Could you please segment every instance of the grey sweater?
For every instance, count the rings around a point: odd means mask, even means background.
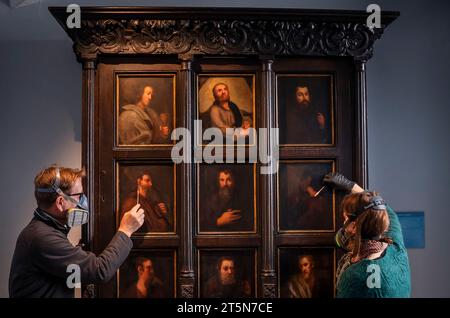
[[[98,257],[90,252],[83,251],[81,247],[72,245],[67,238],[68,229],[57,222],[48,217],[41,211],[38,216],[35,212],[35,216],[19,235],[12,261],[9,282],[9,297],[27,297],[32,298],[43,297],[70,298],[74,297],[74,290],[68,287],[66,282],[68,277],[73,271],[67,272],[68,265],[75,264],[80,265],[81,280],[82,284],[106,282],[110,280],[127,257],[132,247],[132,241],[127,235],[121,232],[117,232],[103,252]]]

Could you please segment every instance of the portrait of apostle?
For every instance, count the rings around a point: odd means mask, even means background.
[[[332,298],[334,294],[334,251],[330,248],[280,248],[279,253],[279,260],[280,274],[279,285],[280,283],[279,293],[281,298]]]
[[[117,220],[120,221],[124,213],[138,203],[139,203],[145,214],[144,223],[135,233],[135,235],[140,235],[148,233],[155,233],[174,232],[175,225],[174,178],[174,168],[173,164],[162,164],[137,165],[127,164],[119,166],[119,191],[118,216]]]
[[[162,251],[132,252],[119,270],[119,298],[168,298],[175,297],[175,260],[174,251]]]
[[[325,174],[333,170],[332,162],[328,161],[323,162],[299,161],[280,161],[279,176],[279,227],[280,231],[324,230],[333,231],[333,220],[334,216],[333,209],[333,192],[327,187],[323,188],[322,180]]]
[[[216,128],[220,130],[224,138],[230,133],[229,128],[233,128],[234,139],[239,138],[246,138],[249,134],[249,128],[254,127],[254,107],[255,109],[254,79],[254,75],[230,76],[220,76],[198,75],[198,110],[199,118],[202,122],[203,131],[208,128]]]
[[[201,164],[198,171],[199,177],[199,190],[198,194],[199,216],[198,220],[199,232],[254,232],[256,223],[254,195],[254,165],[250,164]]]
[[[171,133],[174,128],[175,118],[175,78],[173,75],[129,76],[122,75],[117,78],[117,114],[118,145],[151,145],[172,144],[173,142],[170,138]]]
[[[199,280],[201,297],[214,298],[247,298],[255,296],[255,259],[253,250],[217,250],[213,251],[200,251],[200,267],[199,271],[200,275]]]
[[[322,145],[331,145],[333,141],[333,105],[332,76],[324,74],[318,75],[277,75],[277,104],[279,112],[279,128],[280,144],[290,144],[297,145],[301,144]]]

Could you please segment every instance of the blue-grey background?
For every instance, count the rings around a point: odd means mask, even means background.
[[[449,152],[450,120],[450,18],[450,1],[413,1],[375,1],[384,10],[397,10],[402,13],[375,45],[375,55],[367,64],[369,148],[369,187],[380,191],[393,208],[399,211],[425,211],[425,228],[426,249],[409,249],[412,274],[412,293],[414,297],[450,297],[450,250],[448,246],[450,239],[450,212],[446,199],[450,186]],[[0,208],[0,297],[7,297],[9,269],[17,235],[29,221],[35,206],[33,194],[33,178],[39,170],[53,163],[76,167],[81,165],[81,66],[76,61],[71,46],[71,41],[49,13],[47,7],[72,3],[83,5],[136,5],[161,6],[241,7],[243,0],[227,0],[89,1],[85,0],[55,1],[42,0],[32,5],[11,9],[7,0],[0,0],[0,135],[4,137],[1,142]],[[341,9],[365,10],[366,6],[374,1],[344,0],[302,1],[246,0],[245,7]]]
[[[401,226],[403,234],[404,241],[406,248],[425,248],[425,232],[424,230],[425,226],[424,224],[425,220],[424,211],[414,211],[410,212],[402,211],[397,213]]]

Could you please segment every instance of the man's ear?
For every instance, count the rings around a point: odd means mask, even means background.
[[[55,202],[57,208],[61,211],[63,210],[63,202],[64,200],[62,196],[58,196]]]

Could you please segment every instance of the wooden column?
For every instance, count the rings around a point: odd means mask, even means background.
[[[193,258],[194,250],[192,242],[193,240],[193,227],[192,222],[193,218],[194,198],[193,185],[195,166],[191,163],[185,163],[181,163],[178,170],[179,172],[178,176],[181,183],[184,187],[180,194],[181,213],[180,218],[181,226],[180,231],[181,243],[180,248],[181,268],[180,270],[178,296],[184,298],[194,298],[194,283],[195,279],[193,265]],[[193,80],[192,59],[192,55],[180,55],[181,68],[178,80],[180,92],[179,98],[179,109],[181,112],[181,125],[193,134],[193,122],[194,116],[192,110],[192,84]],[[188,155],[190,162],[193,162],[193,152],[191,148]],[[192,147],[192,143],[188,146]]]
[[[95,112],[95,89],[96,67],[96,57],[82,58],[83,71],[82,76],[82,154],[82,165],[86,171],[86,178],[84,178],[84,193],[87,194],[90,213],[88,223],[82,227],[82,244],[86,250],[94,251],[94,246],[95,220],[97,211],[95,187],[96,182],[95,175]],[[96,297],[95,284],[83,285],[83,297],[90,298]]]
[[[368,149],[367,120],[367,104],[366,81],[366,60],[356,60],[355,64],[356,66],[356,126],[357,124],[356,130],[359,136],[358,135],[356,146],[356,158],[355,166],[357,170],[355,173],[355,179],[363,188],[368,189],[368,157],[367,153]]]
[[[260,209],[262,225],[262,254],[261,277],[261,282],[262,290],[260,295],[265,298],[276,298],[276,273],[274,267],[275,260],[274,255],[274,218],[276,198],[276,193],[275,174],[260,174],[260,197],[264,198],[260,203]],[[275,128],[274,82],[274,73],[272,69],[273,58],[269,57],[261,57],[262,70],[261,83],[261,89],[262,93],[261,104],[261,128]],[[268,154],[272,155],[272,142],[272,132],[268,129],[267,140],[265,141],[269,150]],[[260,148],[262,140],[258,140]]]

